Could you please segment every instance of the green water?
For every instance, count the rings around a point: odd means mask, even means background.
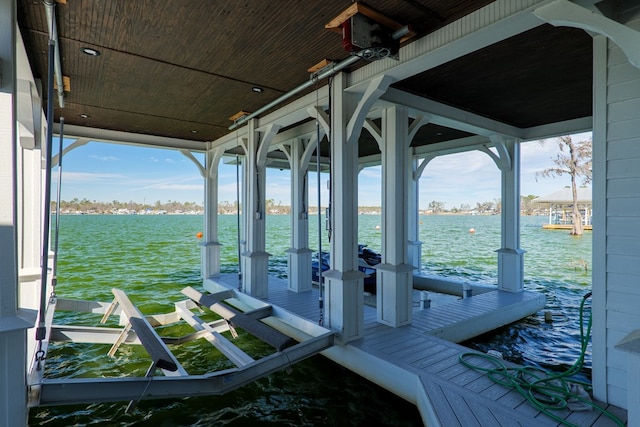
[[[277,373],[222,397],[213,397],[141,402],[133,414],[124,414],[125,402],[38,408],[30,410],[30,426],[104,425],[123,426],[204,426],[214,425],[251,426],[379,425],[404,426],[423,425],[415,407],[318,355],[296,365],[291,373]],[[202,216],[61,216],[57,294],[65,298],[111,301],[111,287],[123,288],[137,306],[146,314],[172,311],[174,302],[184,299],[179,290],[188,285],[200,287],[200,248],[196,233],[203,230]],[[510,360],[559,370],[573,363],[579,352],[577,311],[582,295],[590,289],[591,233],[575,238],[562,231],[542,230],[543,217],[522,217],[522,247],[525,251],[525,287],[547,294],[547,310],[554,312],[554,323],[546,324],[541,313],[465,344],[481,350],[498,349]],[[496,283],[497,261],[495,250],[500,247],[500,218],[496,216],[420,216],[420,239],[423,243],[423,272],[481,283]],[[106,356],[109,346],[81,344],[53,345],[48,355],[46,376],[51,377],[79,377],[143,375],[150,362],[143,348],[136,346],[122,346],[114,359]],[[212,352],[208,341],[198,341],[171,348],[188,372],[196,374],[230,367],[228,361]],[[270,274],[286,277],[286,250],[289,246],[288,216],[268,216],[267,221],[267,252],[271,253]],[[220,226],[222,272],[237,272],[236,216],[220,216]],[[377,251],[380,247],[380,216],[360,215],[359,240]],[[235,342],[252,356],[259,357],[271,351],[249,335]],[[95,325],[100,320],[96,315],[58,313],[56,321]],[[180,336],[191,331],[188,325],[163,329],[162,335]],[[317,247],[317,217],[310,219],[310,247]],[[328,237],[323,233],[323,248],[328,249]],[[589,376],[590,357],[583,375]]]

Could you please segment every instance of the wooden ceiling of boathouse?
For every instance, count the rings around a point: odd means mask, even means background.
[[[349,55],[342,49],[340,36],[323,27],[352,3],[347,0],[251,0],[240,2],[221,2],[206,0],[165,1],[157,0],[118,1],[70,0],[55,5],[63,74],[71,79],[71,91],[65,94],[65,108],[61,109],[55,101],[55,121],[63,115],[66,124],[208,142],[229,133],[229,117],[241,110],[254,111],[308,80],[307,69],[326,57],[340,62]],[[591,116],[591,38],[582,30],[543,25],[394,84],[394,88],[513,126],[526,127]],[[417,34],[416,40],[488,4],[494,0],[366,0],[366,4],[398,22],[411,25]],[[40,0],[18,0],[18,21],[35,77],[46,83],[48,33],[44,6]],[[411,145],[417,146],[468,136],[466,132],[430,124],[421,128]],[[363,130],[358,155],[367,156],[379,152],[373,137]],[[82,46],[97,49],[101,56],[94,57],[81,53]],[[253,87],[262,87],[263,93],[252,92]],[[367,62],[361,61],[353,67],[365,66]]]

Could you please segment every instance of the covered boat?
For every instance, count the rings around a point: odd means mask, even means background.
[[[368,248],[366,244],[358,244],[358,270],[365,273],[364,284],[364,291],[374,294],[376,293],[376,265],[380,264],[381,260],[381,254],[374,251]],[[319,274],[318,261],[317,257],[312,262],[312,281],[319,284],[320,279]],[[329,270],[330,266],[330,253],[322,251],[322,272]]]

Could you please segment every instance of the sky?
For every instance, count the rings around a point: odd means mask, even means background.
[[[112,201],[145,203],[152,205],[159,201],[163,203],[170,201],[204,203],[204,193],[203,180],[194,162],[175,150],[156,149],[96,142],[91,142],[68,152],[63,158],[61,198],[66,201],[87,199],[91,201],[106,202]],[[437,157],[426,166],[420,181],[419,209],[426,209],[431,201],[443,202],[446,209],[459,208],[463,203],[474,207],[479,203],[500,199],[500,172],[489,156],[477,151]],[[536,178],[536,173],[553,166],[553,160],[559,151],[556,138],[541,143],[537,141],[523,142],[521,146],[521,195],[544,196],[571,184],[568,176],[553,178]],[[381,167],[365,168],[359,175],[359,206],[381,206]],[[285,205],[290,205],[289,170],[268,169],[266,198]],[[221,164],[219,171],[219,200],[233,203],[236,199],[236,165]],[[309,177],[309,201],[312,206],[317,205],[317,176],[312,172]],[[327,174],[321,174],[322,207],[328,205]],[[55,164],[52,175],[52,186],[57,186],[58,168]],[[573,135],[575,142],[590,138],[590,133]],[[68,146],[74,140],[64,140],[64,147]],[[205,155],[196,154],[202,164]],[[54,153],[56,153],[57,141],[54,139]]]

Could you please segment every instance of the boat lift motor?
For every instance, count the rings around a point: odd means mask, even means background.
[[[344,49],[351,54],[359,56],[367,60],[372,61],[389,57],[398,59],[398,55],[400,43],[400,38],[410,32],[408,25],[396,31],[392,31],[367,16],[360,14],[355,14],[342,24],[342,44]]]

